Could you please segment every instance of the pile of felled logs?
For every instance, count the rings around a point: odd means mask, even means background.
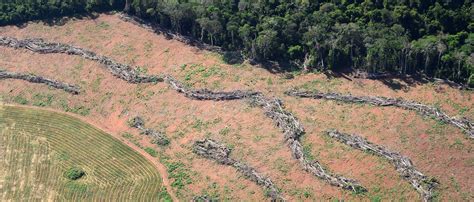
[[[409,181],[412,186],[420,193],[424,201],[430,201],[433,197],[433,190],[439,183],[433,178],[429,178],[415,168],[409,158],[398,153],[399,152],[394,152],[387,149],[382,146],[374,144],[359,136],[342,133],[335,130],[332,130],[327,132],[328,135],[333,138],[340,142],[360,150],[370,152],[387,159],[394,165],[396,169],[405,180]]]
[[[27,74],[12,72],[7,71],[3,70],[0,70],[0,79],[15,79],[24,80],[33,83],[39,83],[44,84],[57,89],[60,89],[72,94],[79,94],[80,92],[80,87],[69,84],[44,77],[31,74]]]
[[[221,164],[231,166],[237,169],[241,173],[252,181],[261,186],[266,190],[268,195],[272,200],[279,201],[285,201],[279,191],[273,183],[269,178],[264,176],[259,173],[253,168],[239,161],[233,159],[229,157],[231,150],[215,141],[211,139],[203,139],[195,142],[193,146],[193,152],[203,157],[214,160]]]
[[[166,145],[168,145],[170,141],[169,140],[165,135],[155,130],[148,128],[145,127],[145,125],[144,121],[141,117],[137,116],[130,120],[129,125],[132,127],[139,129],[141,134],[146,135],[151,137],[152,141],[152,143],[163,146]]]
[[[461,118],[451,117],[439,109],[435,107],[426,105],[416,102],[400,99],[388,98],[384,97],[366,96],[354,96],[350,94],[346,95],[335,93],[307,92],[303,91],[292,90],[286,92],[287,95],[306,98],[333,100],[342,102],[351,103],[362,103],[369,104],[377,106],[392,106],[415,111],[422,115],[427,117],[431,117],[439,121],[456,126],[466,132],[470,139],[474,139],[474,123],[470,121],[466,118]]]

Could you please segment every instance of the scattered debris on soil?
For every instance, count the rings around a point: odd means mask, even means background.
[[[344,188],[344,189],[351,190],[356,193],[364,192],[368,191],[354,180],[335,175],[330,173],[322,167],[318,161],[310,162],[305,155],[299,139],[304,133],[304,129],[300,122],[290,113],[285,111],[282,103],[280,100],[267,98],[261,95],[257,95],[252,97],[251,98],[251,104],[262,107],[265,112],[265,115],[272,119],[275,123],[284,133],[285,139],[289,146],[294,158],[298,160],[304,169],[314,175],[326,181],[332,185]]]
[[[44,77],[31,74],[27,74],[12,72],[7,71],[3,70],[0,69],[0,79],[18,79],[27,81],[33,83],[42,83],[54,88],[63,90],[69,93],[74,94],[76,95],[80,93],[80,87],[65,83]]]
[[[77,55],[90,60],[97,61],[102,64],[106,66],[109,71],[114,75],[131,83],[144,83],[157,82],[162,81],[162,78],[158,76],[144,76],[140,74],[137,70],[131,68],[129,65],[118,63],[111,59],[111,58],[99,55],[91,51],[81,48],[66,44],[58,43],[52,43],[44,42],[43,39],[28,39],[20,40],[10,37],[6,37],[0,36],[0,46],[3,46],[15,48],[25,48],[29,50],[34,52],[43,54],[52,53],[64,53],[73,55]]]
[[[333,100],[350,103],[364,103],[371,104],[377,106],[393,106],[415,111],[419,113],[424,116],[432,117],[439,121],[446,123],[451,124],[463,130],[468,134],[469,138],[474,139],[474,123],[466,118],[461,118],[451,117],[439,109],[435,107],[426,105],[419,103],[400,99],[388,98],[384,97],[364,96],[360,96],[344,95],[336,93],[305,92],[296,90],[286,91],[287,95],[305,98],[322,99]]]
[[[341,133],[335,130],[331,130],[326,133],[331,137],[334,138],[338,141],[352,147],[363,151],[370,152],[387,159],[393,164],[404,179],[408,180],[411,184],[421,195],[424,201],[430,201],[433,197],[433,189],[435,189],[439,183],[436,179],[427,177],[422,173],[415,168],[409,158],[400,154],[396,152],[391,151],[387,149],[382,146],[374,144],[359,136]]]
[[[152,138],[152,142],[153,144],[162,145],[160,146],[168,145],[170,141],[169,140],[165,135],[155,130],[149,128],[145,128],[145,124],[143,119],[141,117],[137,116],[130,120],[130,121],[129,125],[140,130],[142,135],[143,134],[149,136]]]
[[[16,48],[20,47],[25,48],[42,53],[64,53],[80,55],[87,59],[98,61],[102,63],[100,59],[105,57],[106,64],[113,74],[131,83],[166,81],[172,88],[190,98],[201,100],[219,100],[248,99],[252,103],[257,105],[263,108],[267,116],[273,120],[276,124],[284,133],[285,138],[291,150],[293,155],[300,163],[305,170],[318,177],[328,182],[332,185],[356,192],[357,193],[366,191],[366,189],[360,185],[354,180],[331,174],[322,167],[318,161],[310,162],[304,155],[301,143],[299,141],[299,137],[304,134],[304,130],[302,126],[292,114],[284,111],[282,102],[277,99],[272,99],[264,97],[262,93],[247,91],[219,92],[213,92],[205,89],[197,90],[189,89],[170,75],[163,74],[160,76],[141,76],[134,70],[130,66],[113,62],[114,61],[106,57],[100,56],[90,51],[68,45],[57,43],[46,43],[41,39],[33,39],[19,40],[8,37],[0,37],[0,45]],[[155,134],[151,132],[147,134]]]
[[[192,200],[194,202],[218,202],[219,200],[215,198],[212,198],[207,195],[200,195],[198,196],[194,196]]]
[[[285,201],[279,191],[273,183],[268,177],[263,176],[259,173],[253,168],[249,166],[244,163],[240,162],[229,157],[231,150],[215,141],[211,139],[205,139],[196,141],[193,146],[193,152],[203,157],[214,160],[221,164],[226,165],[232,166],[248,178],[264,188],[267,192],[268,196],[274,201]]]

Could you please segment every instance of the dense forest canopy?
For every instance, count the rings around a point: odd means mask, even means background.
[[[453,80],[474,85],[474,3],[470,0],[295,0],[173,0],[25,0],[21,1],[9,0],[0,0],[0,25],[24,22],[30,20],[86,13],[96,11],[125,10],[132,14],[149,20],[181,34],[192,36],[206,43],[219,46],[226,50],[241,51],[247,58],[258,61],[283,61],[305,70],[328,70],[357,69],[370,72],[390,72],[400,74],[421,74]]]

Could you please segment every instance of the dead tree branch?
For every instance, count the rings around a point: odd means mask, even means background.
[[[359,136],[341,133],[335,130],[332,130],[327,132],[328,135],[333,138],[340,142],[359,150],[371,152],[379,156],[383,157],[387,159],[394,165],[396,169],[405,180],[409,181],[412,186],[420,193],[424,201],[430,201],[433,197],[433,189],[435,189],[439,183],[436,179],[427,177],[422,173],[415,168],[409,158],[400,154],[396,152],[391,151],[387,149],[382,146],[374,144]]]
[[[403,108],[403,109],[415,111],[424,116],[433,118],[444,123],[451,124],[459,128],[467,133],[469,138],[474,139],[474,123],[466,118],[461,118],[451,117],[439,109],[435,107],[426,105],[419,103],[400,99],[388,98],[384,97],[364,96],[360,96],[344,95],[336,93],[305,92],[301,91],[292,90],[286,92],[287,95],[305,98],[321,99],[332,100],[349,103],[364,103],[373,105],[378,106],[391,106]]]
[[[169,140],[165,135],[155,130],[149,128],[145,128],[144,120],[140,117],[137,116],[130,120],[129,123],[130,126],[136,128],[140,130],[141,134],[149,136],[152,138],[152,143],[163,146],[166,145],[168,145],[170,141]]]
[[[0,79],[18,79],[27,81],[33,83],[39,83],[44,84],[57,89],[60,89],[72,94],[79,94],[80,92],[80,87],[65,83],[51,79],[40,76],[38,76],[31,74],[27,74],[12,72],[7,71],[3,70],[0,70]]]
[[[193,152],[203,157],[214,160],[221,164],[231,166],[237,169],[241,173],[252,181],[261,186],[266,190],[269,197],[274,201],[285,201],[279,191],[273,183],[269,178],[264,176],[259,173],[253,168],[249,166],[244,163],[240,162],[229,157],[231,150],[227,148],[223,145],[211,139],[203,139],[195,142],[193,146]]]

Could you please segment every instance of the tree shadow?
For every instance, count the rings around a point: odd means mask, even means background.
[[[59,17],[51,17],[42,19],[38,19],[24,22],[13,25],[20,29],[26,28],[29,22],[40,23],[47,26],[63,26],[69,22],[75,20],[79,20],[88,19],[93,20],[97,19],[101,14],[113,15],[113,12],[96,12],[92,13],[78,13],[70,15],[67,15]]]

